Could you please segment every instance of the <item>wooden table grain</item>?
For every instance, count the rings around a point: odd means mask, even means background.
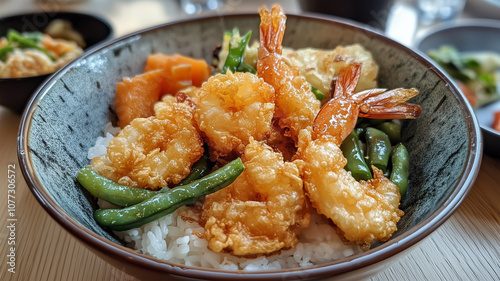
[[[16,144],[18,128],[21,117],[0,105],[0,280],[25,281],[55,281],[78,280],[110,281],[114,280],[131,281],[136,279],[111,266],[98,257],[56,223],[44,210],[32,194],[22,176],[17,158]],[[500,160],[484,155],[478,177],[470,192],[456,212],[439,228],[423,241],[407,255],[371,279],[371,281],[432,280],[500,280]],[[176,14],[174,1],[105,1],[107,7],[101,8],[98,0],[88,0],[68,6],[61,6],[64,1],[55,1],[59,10],[74,10],[99,13],[111,21],[118,36],[152,25],[175,19]],[[26,7],[30,10],[45,10],[55,6],[42,6],[47,4],[39,4],[32,6],[22,5],[28,0],[0,0],[0,16],[26,11]],[[237,7],[241,11],[253,11],[267,1],[253,1],[227,0],[226,3],[232,3],[229,9]],[[146,10],[141,19],[130,20],[127,15],[138,9]],[[297,8],[295,1],[271,1],[280,2],[290,11],[295,12]],[[15,184],[15,189],[9,184],[9,175]]]

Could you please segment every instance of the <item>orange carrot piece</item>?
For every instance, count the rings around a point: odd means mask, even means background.
[[[498,111],[494,113],[494,119],[493,126],[492,126],[494,130],[500,131],[500,111]]]
[[[460,89],[464,94],[467,99],[472,106],[472,107],[476,107],[478,102],[476,97],[474,95],[469,89],[463,82],[456,80],[458,81],[456,81]]]
[[[191,85],[198,87],[211,76],[211,68],[204,60],[200,60],[176,54],[172,55],[167,55],[159,53],[148,56],[146,64],[145,71],[150,71],[156,69],[164,69],[164,83],[162,89],[162,94],[175,94],[180,90]]]
[[[122,128],[129,124],[134,118],[143,117],[148,117],[154,115],[154,104],[161,98],[162,88],[164,81],[164,70],[154,70],[133,77],[131,78],[125,77],[122,82],[118,82],[116,90],[115,103],[116,112],[118,117],[118,125]]]

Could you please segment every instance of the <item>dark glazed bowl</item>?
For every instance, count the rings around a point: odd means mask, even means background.
[[[417,48],[425,53],[432,49],[436,49],[445,44],[455,46],[459,52],[470,52],[491,51],[500,54],[500,21],[496,20],[478,19],[467,19],[444,23],[435,27],[418,40],[416,44]],[[495,157],[500,158],[500,132],[492,129],[493,119],[493,115],[495,111],[500,111],[500,100],[494,103],[474,110],[481,126],[484,140],[484,152]]]
[[[82,35],[86,43],[85,51],[89,49],[97,44],[113,37],[113,30],[110,24],[105,20],[96,16],[85,14],[69,12],[59,12],[55,13],[43,12],[37,13],[23,14],[6,17],[0,19],[0,37],[5,36],[10,28],[20,32],[31,31],[43,31],[52,20],[59,19],[67,20],[71,22],[74,29]],[[0,78],[0,105],[3,105],[17,113],[22,113],[27,103],[34,92],[51,74],[17,78]]]
[[[106,123],[116,119],[113,104],[116,83],[124,77],[141,73],[148,55],[155,52],[178,53],[210,60],[214,46],[221,41],[224,31],[237,26],[242,30],[252,29],[254,34],[259,34],[259,18],[257,14],[213,17],[170,23],[135,33],[109,42],[89,52],[54,75],[41,87],[29,104],[23,116],[19,133],[18,154],[24,176],[35,197],[50,215],[64,228],[85,244],[92,251],[121,270],[144,280],[168,279],[267,280],[284,280],[329,278],[337,280],[359,280],[366,278],[387,267],[393,259],[406,253],[440,226],[458,207],[470,189],[478,173],[482,152],[480,128],[475,116],[463,97],[446,76],[419,54],[367,28],[325,18],[289,15],[283,46],[333,48],[340,44],[360,43],[370,50],[380,65],[380,87],[417,87],[422,93],[412,101],[422,105],[423,113],[418,119],[403,123],[403,141],[409,149],[412,164],[409,191],[401,207],[406,214],[398,224],[399,229],[389,241],[375,245],[370,250],[342,259],[311,267],[258,272],[227,271],[174,264],[141,254],[125,246],[112,235],[97,225],[92,216],[96,202],[74,181],[79,169],[88,164],[87,151],[102,133]]]

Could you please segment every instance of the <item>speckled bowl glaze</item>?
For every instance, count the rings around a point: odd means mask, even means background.
[[[255,14],[204,18],[166,24],[129,35],[112,41],[93,50],[58,72],[41,87],[24,113],[19,133],[18,154],[24,176],[34,195],[49,214],[66,229],[98,255],[118,268],[141,279],[156,278],[172,279],[265,280],[283,280],[328,278],[338,280],[361,280],[387,267],[392,260],[405,253],[437,228],[450,216],[463,200],[477,176],[482,150],[480,129],[471,109],[450,81],[420,54],[362,26],[357,26],[345,21],[314,17],[289,15],[284,45],[297,48],[304,47],[333,48],[340,44],[361,43],[371,51],[380,65],[380,86],[389,88],[402,87],[417,87],[422,93],[412,101],[422,106],[424,112],[418,119],[403,123],[403,139],[410,151],[411,167],[410,187],[402,208],[406,214],[399,223],[399,229],[389,241],[375,245],[370,250],[344,259],[306,268],[259,272],[242,272],[207,269],[173,264],[144,255],[126,247],[110,233],[102,229],[91,217],[96,203],[75,181],[78,170],[87,163],[87,150],[103,132],[106,123],[116,119],[113,104],[116,81],[142,72],[147,55],[156,52],[177,53],[211,60],[212,49],[221,40],[223,32],[236,26],[243,30],[253,29],[253,34],[258,34],[259,17]]]

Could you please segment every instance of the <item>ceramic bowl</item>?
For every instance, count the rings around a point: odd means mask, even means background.
[[[425,53],[432,49],[436,49],[443,45],[451,45],[456,47],[459,52],[471,52],[492,51],[500,54],[500,20],[476,19],[467,19],[448,22],[438,25],[434,27],[417,40],[416,47]],[[478,108],[474,110],[482,129],[485,153],[495,157],[500,158],[500,132],[492,128],[494,112],[500,111],[500,101],[497,101],[484,107]]]
[[[33,31],[43,31],[52,20],[59,19],[67,20],[71,22],[74,29],[80,33],[86,43],[85,51],[98,44],[113,37],[113,30],[110,24],[102,18],[92,15],[70,12],[59,12],[55,13],[39,12],[37,13],[22,14],[5,17],[0,19],[0,37],[5,36],[10,28],[20,32]],[[12,110],[17,113],[21,113],[32,95],[35,91],[51,74],[42,75],[18,78],[0,78],[0,104]]]
[[[80,168],[88,164],[87,151],[102,134],[106,123],[117,121],[113,105],[116,82],[142,72],[147,56],[153,52],[177,53],[211,60],[214,47],[222,40],[224,30],[230,30],[237,25],[241,31],[253,30],[253,34],[259,34],[259,18],[257,14],[202,18],[171,23],[144,30],[109,42],[89,52],[51,77],[37,92],[23,115],[19,133],[18,154],[24,176],[33,194],[48,213],[64,228],[85,244],[89,249],[114,266],[140,279],[156,280],[160,278],[166,279],[269,280],[283,280],[329,278],[337,280],[361,280],[383,269],[439,227],[458,207],[470,189],[478,173],[482,152],[480,128],[475,116],[461,94],[443,74],[419,54],[365,27],[330,18],[289,15],[283,45],[296,48],[303,47],[333,48],[340,44],[360,43],[370,50],[380,65],[379,86],[390,88],[403,87],[416,87],[422,92],[411,101],[422,105],[423,113],[418,119],[403,123],[403,141],[409,149],[412,164],[409,191],[401,206],[406,214],[397,225],[399,229],[390,240],[373,246],[370,250],[339,260],[304,268],[258,272],[226,271],[174,264],[141,254],[127,247],[113,235],[96,224],[91,214],[96,207],[95,201],[76,183],[75,178]]]

